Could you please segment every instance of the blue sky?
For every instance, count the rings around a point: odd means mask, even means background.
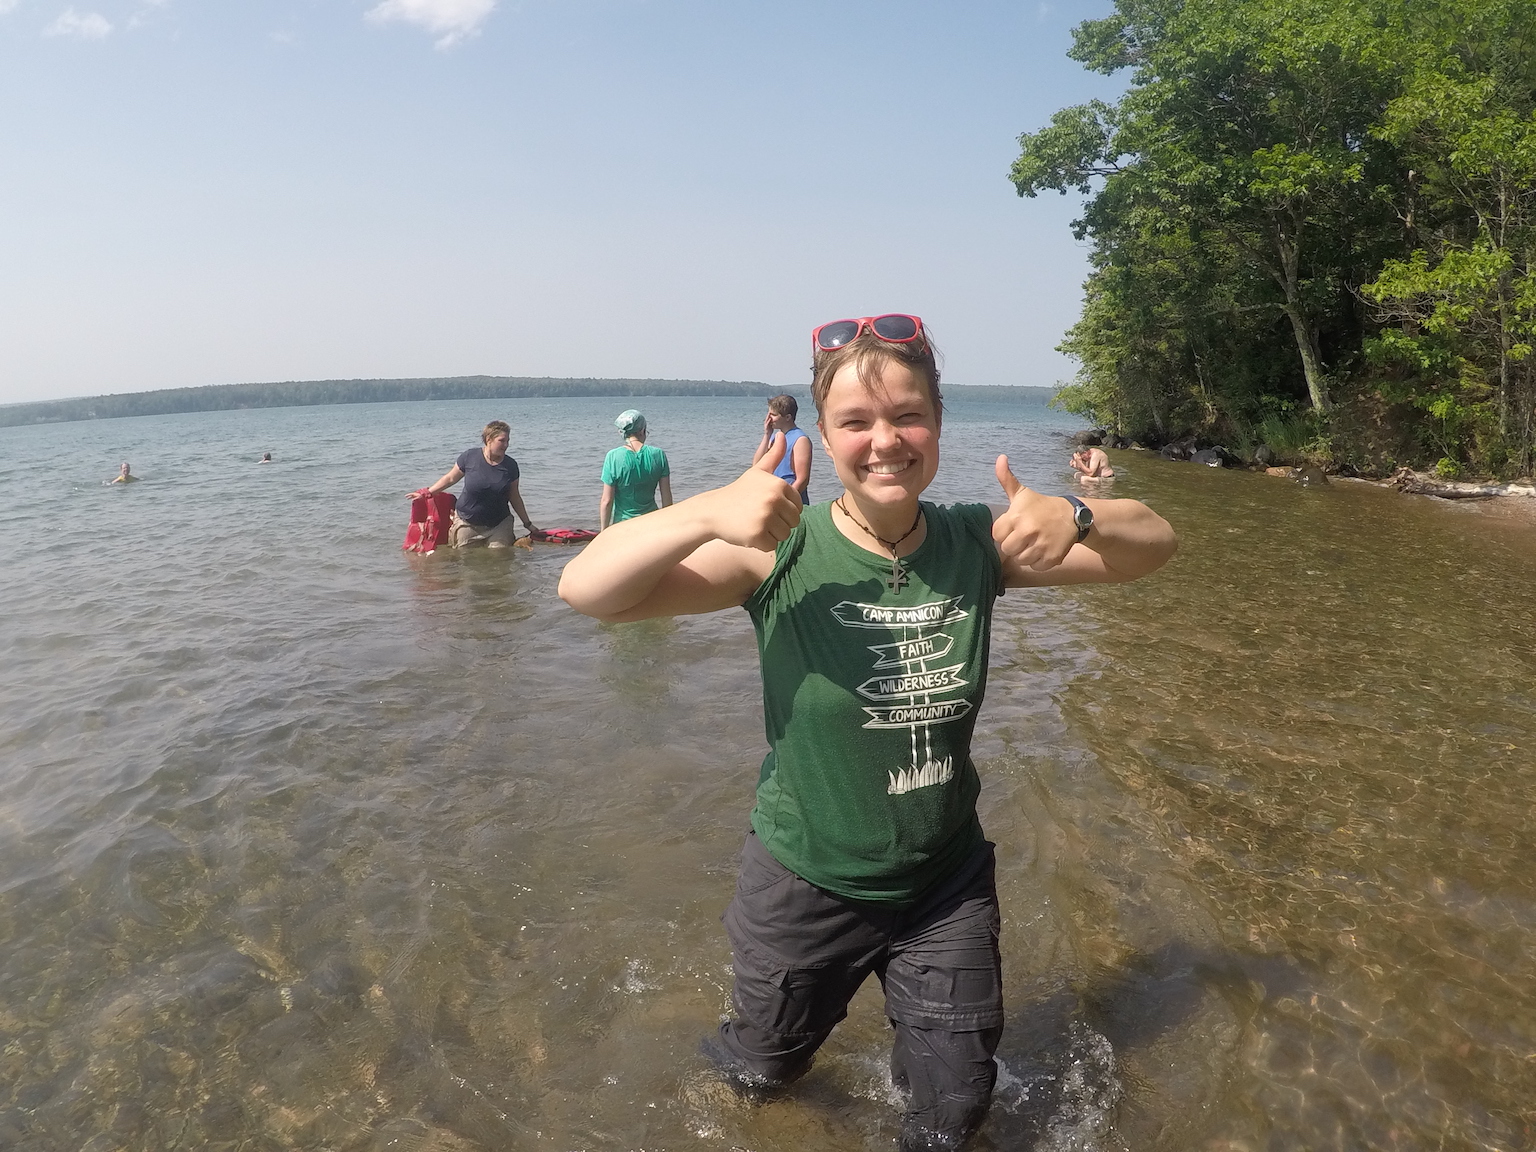
[[[1079,198],[1018,199],[1006,177],[1020,132],[1039,128],[1058,107],[1118,93],[1120,80],[1089,74],[1065,57],[1072,25],[1108,13],[1110,3],[693,2],[678,0],[0,0],[0,402],[239,381],[472,374],[807,380],[809,328],[827,319],[887,311],[916,311],[931,325],[952,383],[1047,385],[1070,376],[1073,364],[1052,350],[1077,315],[1087,253],[1069,234]]]

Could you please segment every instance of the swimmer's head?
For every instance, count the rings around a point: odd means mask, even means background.
[[[120,467],[120,474],[125,476],[130,474],[130,464],[127,462],[123,462]]]
[[[484,444],[489,444],[497,437],[503,435],[510,436],[510,426],[505,421],[493,420],[484,427],[482,434],[482,440]]]
[[[942,399],[937,354],[925,326],[920,329],[915,339],[900,344],[881,339],[866,325],[853,341],[834,349],[815,348],[813,364],[812,399],[820,419],[832,379],[841,368],[850,363],[855,365],[858,378],[867,390],[883,392],[882,371],[887,361],[905,365],[928,391],[936,423],[942,419]]]
[[[628,409],[615,418],[614,424],[625,438],[633,437],[644,440],[646,434],[646,420],[642,413],[634,409]]]

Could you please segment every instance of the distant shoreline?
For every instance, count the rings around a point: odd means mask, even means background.
[[[786,388],[757,381],[736,381],[467,376],[463,377],[302,381],[216,385],[0,405],[0,427],[197,412],[359,403],[587,396],[768,396],[784,391],[805,395],[804,386]],[[953,400],[1048,402],[1057,389],[1048,387],[947,385],[944,397]]]

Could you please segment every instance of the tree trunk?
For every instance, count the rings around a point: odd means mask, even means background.
[[[1288,303],[1284,310],[1292,324],[1301,357],[1310,399],[1314,410],[1320,413],[1327,412],[1330,406],[1315,340],[1309,321],[1299,308]]]
[[[1314,412],[1326,413],[1330,406],[1315,335],[1303,304],[1299,286],[1299,236],[1294,241],[1288,238],[1280,220],[1271,220],[1272,237],[1280,263],[1279,274],[1275,276],[1285,295],[1284,311],[1293,325],[1309,395]],[[1299,234],[1299,224],[1294,230]]]
[[[1511,365],[1510,354],[1512,342],[1510,331],[1509,304],[1512,293],[1512,269],[1507,267],[1499,273],[1498,288],[1499,365],[1498,420],[1500,438],[1507,447],[1509,436],[1509,402],[1511,378]],[[1508,234],[1509,210],[1507,185],[1501,180],[1499,195],[1498,249],[1504,250]]]

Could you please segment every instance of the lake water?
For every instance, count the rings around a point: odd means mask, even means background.
[[[0,507],[5,507],[0,707],[0,1147],[21,1149],[826,1150],[890,1148],[897,1116],[877,985],[865,989],[795,1094],[757,1109],[738,1103],[707,1076],[694,1049],[728,1007],[729,954],[718,918],[729,896],[764,741],[751,629],[744,612],[608,627],[571,613],[554,595],[567,550],[402,554],[407,491],[437,478],[491,417],[509,419],[529,510],[540,525],[592,525],[620,398],[352,406],[196,414],[0,430]],[[1181,555],[1137,585],[1011,593],[1000,605],[977,748],[984,828],[998,845],[1008,1023],[999,1092],[979,1150],[1527,1149],[1536,1146],[1536,524],[1513,503],[1457,506],[1342,482],[1320,489],[1118,452],[1115,493],[1147,500],[1180,530]],[[1063,492],[1070,419],[1029,404],[956,404],[945,422],[938,500],[997,499],[990,460],[1008,450],[1026,484]],[[735,476],[761,431],[759,400],[641,399],[680,498]],[[812,498],[835,495],[830,467],[817,453]],[[126,458],[142,482],[103,487]]]

